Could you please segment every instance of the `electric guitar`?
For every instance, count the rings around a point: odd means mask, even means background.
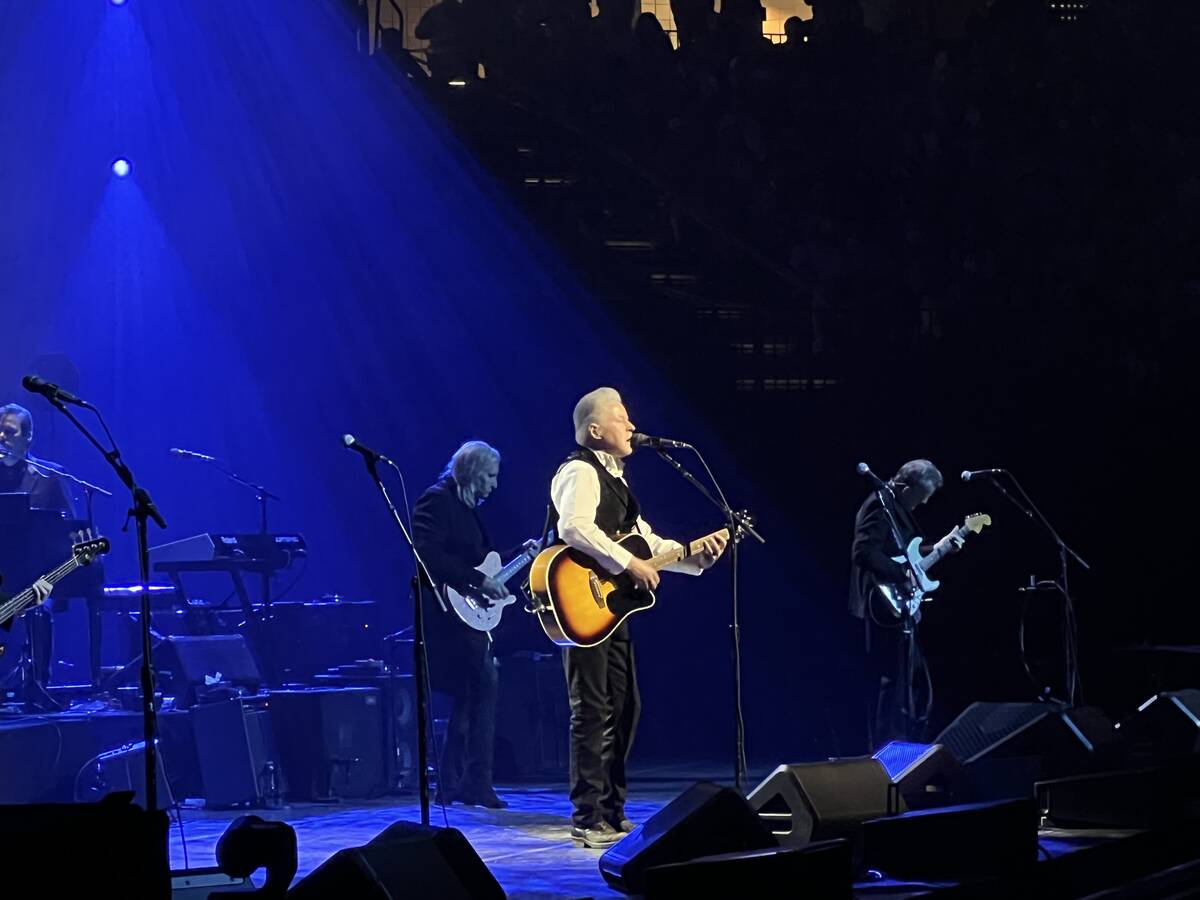
[[[928,555],[922,557],[920,553],[921,537],[913,538],[905,549],[904,555],[893,557],[893,561],[902,564],[908,561],[916,580],[910,579],[910,583],[881,583],[876,586],[876,592],[883,602],[883,607],[898,618],[902,616],[906,606],[910,616],[918,622],[920,618],[920,607],[927,597],[940,586],[940,582],[928,577],[928,570],[946,555],[953,544],[960,542],[972,534],[977,534],[993,523],[989,515],[976,513],[965,517],[963,525],[957,527],[936,543]]]
[[[549,639],[561,646],[595,646],[606,640],[629,615],[652,607],[656,600],[654,592],[638,588],[628,573],[611,574],[588,555],[563,544],[542,551],[534,561],[530,574],[530,589],[534,599],[533,609]],[[699,540],[654,556],[644,538],[636,532],[618,539],[617,543],[658,570],[688,557],[699,551]],[[709,536],[721,535],[728,539],[728,528]]]
[[[110,551],[110,541],[104,537],[92,537],[88,531],[80,534],[81,540],[72,546],[71,556],[58,567],[41,577],[53,586],[77,569],[90,564],[97,557]],[[0,604],[0,629],[9,630],[14,619],[39,602],[34,588],[29,587],[8,600]],[[4,653],[4,647],[0,644],[0,654]]]
[[[489,632],[499,624],[504,608],[515,602],[517,598],[512,593],[501,599],[495,600],[460,593],[448,585],[443,585],[443,594],[449,606],[464,624],[478,631]],[[517,575],[541,550],[544,545],[543,541],[530,541],[519,555],[505,565],[501,565],[501,557],[493,550],[475,570],[504,584]],[[554,530],[547,534],[546,543],[554,541]]]

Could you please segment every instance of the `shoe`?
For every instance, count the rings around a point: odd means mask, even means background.
[[[507,808],[509,804],[498,796],[492,788],[482,792],[462,795],[457,798],[465,805],[476,806],[491,809],[502,809]]]
[[[584,847],[592,849],[604,849],[610,847],[625,837],[625,833],[616,830],[612,825],[604,820],[594,825],[584,828],[573,825],[572,834],[573,839],[581,841]]]
[[[614,820],[610,822],[614,828],[614,829],[623,834],[631,833],[637,826],[632,821],[622,816],[619,820]]]

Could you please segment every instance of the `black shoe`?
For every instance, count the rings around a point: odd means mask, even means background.
[[[507,808],[509,804],[498,796],[492,788],[482,792],[461,795],[457,798],[466,805],[475,806],[491,809],[502,809]]]
[[[604,820],[594,825],[586,827],[572,826],[571,834],[573,839],[582,843],[584,847],[592,849],[606,849],[625,837],[625,833],[616,830],[612,825]]]

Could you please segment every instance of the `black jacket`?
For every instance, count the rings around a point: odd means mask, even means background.
[[[906,578],[906,567],[891,558],[902,554],[902,549],[896,545],[889,519],[880,503],[878,492],[872,492],[863,502],[856,515],[854,537],[851,552],[851,570],[848,608],[851,615],[861,619],[865,617],[871,593],[878,582],[903,583]],[[889,496],[888,502],[905,545],[922,532],[912,514],[900,502]]]
[[[413,518],[413,538],[417,549],[434,579],[462,593],[481,586],[484,577],[475,568],[493,548],[477,511],[468,507],[459,499],[454,481],[445,477],[427,489],[416,502]]]

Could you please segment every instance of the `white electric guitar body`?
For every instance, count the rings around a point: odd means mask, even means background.
[[[927,573],[955,544],[960,543],[972,534],[977,534],[993,522],[988,514],[972,514],[965,518],[963,525],[957,527],[936,543],[930,553],[924,556],[920,554],[921,537],[913,538],[905,549],[905,555],[893,557],[893,561],[900,564],[908,563],[912,571],[914,582],[909,584],[881,583],[876,586],[876,590],[885,608],[898,618],[903,616],[905,608],[914,620],[919,621],[921,604],[940,586],[940,581],[930,578]]]
[[[490,632],[498,625],[505,608],[515,602],[517,598],[511,593],[500,599],[494,600],[473,593],[463,594],[448,585],[443,585],[443,595],[448,605],[463,623],[477,631]],[[481,564],[475,567],[476,571],[505,584],[525,568],[538,554],[544,545],[541,541],[529,541],[522,552],[507,564],[503,564],[498,552],[490,551]],[[554,538],[552,530],[545,541],[553,542]]]

